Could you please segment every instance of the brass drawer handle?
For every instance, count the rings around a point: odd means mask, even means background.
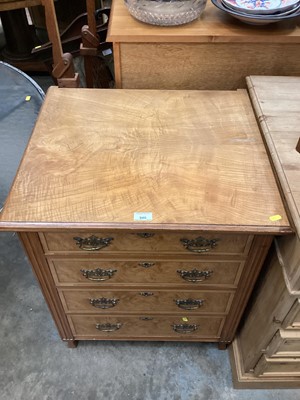
[[[116,270],[109,269],[107,270],[106,270],[98,268],[93,270],[89,270],[81,269],[80,271],[84,277],[85,277],[89,280],[94,281],[105,281],[113,277],[114,273],[118,271]]]
[[[106,309],[115,307],[118,304],[119,300],[120,299],[112,299],[101,297],[103,298],[93,299],[89,299],[91,305],[97,308]]]
[[[112,332],[118,330],[122,327],[122,324],[120,323],[113,324],[109,323],[106,323],[102,324],[96,324],[96,329],[97,329],[103,332]]]
[[[137,237],[138,236],[142,238],[146,238],[145,239],[153,237],[155,234],[153,233],[141,232],[143,233],[137,233]]]
[[[204,305],[204,300],[202,299],[197,300],[195,299],[176,299],[178,300],[174,300],[176,304],[179,308],[187,310],[191,310],[198,309]]]
[[[85,251],[96,251],[108,246],[114,238],[100,238],[93,235],[87,238],[75,237],[72,239],[76,241],[76,245],[78,245],[80,249],[81,249]]]
[[[153,317],[141,317],[138,319],[145,321],[150,321],[154,319]]]
[[[202,237],[198,237],[198,238],[192,240],[186,239],[180,239],[180,241],[186,249],[192,252],[201,253],[208,252],[215,248],[217,246],[217,242],[221,239],[206,239]]]
[[[185,280],[191,282],[200,282],[204,281],[210,277],[213,273],[214,272],[210,270],[202,271],[195,269],[194,269],[190,271],[182,270],[177,270],[177,273]]]
[[[172,327],[174,331],[181,334],[192,333],[198,329],[198,325],[192,324],[173,324]]]
[[[142,262],[137,264],[139,265],[137,266],[140,266],[144,268],[149,268],[155,265],[155,263],[147,262]]]

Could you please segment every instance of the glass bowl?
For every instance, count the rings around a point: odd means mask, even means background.
[[[171,26],[185,24],[198,18],[205,8],[207,0],[124,0],[130,14],[137,19],[148,24],[164,26]]]

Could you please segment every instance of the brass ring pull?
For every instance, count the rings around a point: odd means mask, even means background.
[[[217,242],[221,239],[206,239],[202,237],[197,238],[193,240],[185,239],[180,239],[180,241],[186,249],[192,252],[201,253],[208,252],[215,248],[217,246]]]
[[[91,305],[97,308],[106,309],[115,307],[118,304],[119,300],[120,299],[112,299],[101,297],[103,298],[93,299],[89,299]]]
[[[175,332],[182,334],[192,333],[198,329],[198,325],[192,324],[173,324],[172,327]]]
[[[106,247],[110,244],[113,239],[114,238],[100,238],[93,235],[87,238],[75,237],[72,239],[75,240],[77,246],[78,244],[79,248],[85,251],[96,251]]]
[[[106,323],[102,324],[96,324],[96,329],[97,329],[103,332],[112,332],[118,330],[122,327],[122,324],[120,323],[113,324],[109,323]]]
[[[108,269],[106,270],[98,268],[97,269],[91,270],[87,270],[81,269],[80,271],[84,277],[85,277],[89,280],[94,281],[105,281],[113,277],[114,273],[118,271],[116,270]]]
[[[142,262],[137,264],[139,265],[137,266],[140,266],[144,268],[149,268],[155,265],[155,263],[147,262]]]
[[[176,299],[175,302],[178,307],[185,310],[191,310],[198,309],[204,305],[204,300],[202,299],[197,300],[195,299]]]
[[[155,234],[153,233],[149,233],[143,232],[141,233],[137,233],[137,237],[138,236],[142,238],[146,238],[145,239],[153,237]]]
[[[182,270],[177,270],[177,272],[184,280],[195,283],[204,281],[210,277],[213,273],[213,271],[208,270],[204,271],[196,270],[198,269],[194,269],[190,271]]]

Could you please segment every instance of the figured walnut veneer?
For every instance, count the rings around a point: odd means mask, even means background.
[[[290,232],[289,224],[247,94],[243,91],[230,92],[98,90],[50,88],[1,216],[0,229],[19,232],[61,336],[71,347],[79,340],[165,340],[218,342],[223,349],[232,339],[274,235]],[[112,308],[102,309],[90,305],[91,298]],[[147,220],[135,220],[135,212],[147,212]],[[190,309],[179,308],[175,300],[188,305]],[[195,308],[194,303],[201,300],[204,304]]]

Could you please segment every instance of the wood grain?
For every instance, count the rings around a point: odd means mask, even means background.
[[[283,327],[282,324],[293,305],[296,300],[288,291],[285,285],[280,265],[277,257],[274,252],[267,266],[267,273],[264,277],[259,288],[257,290],[256,295],[252,302],[251,308],[247,315],[239,333],[240,352],[244,370],[247,372],[254,368],[263,351],[267,346],[278,329]]]
[[[276,241],[280,262],[284,269],[284,274],[286,282],[292,293],[300,295],[300,156],[295,147],[300,134],[300,78],[294,77],[264,77],[254,76],[247,79],[252,102],[261,126],[263,136],[266,142],[270,158],[277,178],[279,182],[283,198],[289,212],[292,225],[295,227],[295,235],[287,240],[284,238],[280,238]]]
[[[279,260],[283,268],[284,278],[289,291],[293,294],[300,296],[300,240],[299,235],[295,234],[293,235],[289,235],[284,237],[276,238],[275,242]]]
[[[261,127],[274,168],[281,185],[284,198],[288,206],[292,219],[299,237],[300,235],[300,157],[295,147],[300,134],[300,78],[296,77],[262,77],[257,76],[247,78],[250,93],[257,116],[259,118]]]
[[[253,372],[244,372],[242,361],[240,355],[240,344],[237,336],[230,347],[229,352],[232,369],[233,384],[234,388],[239,389],[259,389],[292,388],[300,388],[299,377],[292,377],[283,375],[277,376],[275,380],[274,377],[262,376],[264,377],[256,377]]]
[[[284,376],[287,377],[300,377],[300,363],[299,359],[295,358],[277,358],[279,359],[268,358],[263,355],[256,366],[254,370],[254,375],[258,377],[262,377],[266,376],[275,378]]]
[[[211,3],[207,1],[206,9],[199,19],[186,25],[169,27],[160,27],[139,22],[130,15],[125,6],[123,0],[114,0],[110,20],[108,35],[108,41],[113,42],[115,52],[114,56],[116,81],[116,88],[145,89],[171,89],[232,90],[246,87],[245,77],[249,75],[300,75],[300,54],[298,50],[300,39],[299,18],[283,22],[260,27],[255,27],[242,23],[220,11]]]
[[[125,257],[127,252],[131,255],[139,252],[152,254],[152,256],[166,254],[171,255],[185,255],[189,256],[193,255],[195,259],[201,260],[201,257],[213,255],[238,255],[247,256],[253,239],[253,235],[241,234],[232,234],[212,233],[203,231],[193,232],[187,231],[179,233],[171,232],[151,232],[152,237],[145,238],[138,235],[149,232],[116,232],[112,231],[92,232],[75,232],[68,233],[45,233],[40,235],[46,253],[54,253],[70,252],[73,256],[88,253],[77,245],[74,238],[79,237],[85,239],[94,236],[98,238],[113,238],[107,247],[93,251],[87,251],[90,255],[94,254],[113,253],[115,257],[119,252]],[[215,247],[211,248],[208,247],[206,252],[202,253],[194,253],[186,248],[180,239],[195,240],[200,237],[209,240],[217,240]]]
[[[66,312],[71,313],[81,314],[85,313],[103,315],[107,314],[111,315],[120,313],[135,314],[142,312],[149,312],[153,314],[168,313],[180,313],[199,314],[206,315],[221,314],[225,315],[229,310],[233,296],[233,292],[221,290],[217,291],[213,290],[206,291],[196,290],[185,291],[179,290],[159,290],[150,287],[147,293],[152,293],[152,295],[146,296],[141,295],[141,290],[137,289],[133,290],[113,290],[97,288],[81,290],[75,289],[65,289],[60,291],[60,296]],[[175,301],[191,299],[198,300],[203,300],[203,305],[196,309],[191,311],[187,311],[179,308]],[[112,308],[105,309],[97,308],[90,303],[90,299],[100,299],[98,298],[117,299],[118,303]]]
[[[118,77],[118,88],[129,89],[177,89],[184,90],[189,89],[212,90],[233,90],[246,87],[245,77],[251,75],[300,75],[300,53],[298,49],[299,44],[281,43],[238,43],[234,42],[224,43],[160,43],[149,43],[146,39],[144,43],[134,43],[120,42],[120,53],[116,53],[119,57],[115,59],[115,71]]]
[[[276,333],[272,339],[266,350],[266,356],[271,358],[286,357],[300,357],[300,345],[299,347],[300,339],[300,331],[291,331],[280,329]]]
[[[141,320],[145,315],[135,316],[128,316],[124,315],[116,316],[96,316],[74,315],[69,315],[68,318],[71,323],[75,338],[98,339],[107,339],[111,340],[123,338],[130,339],[139,337],[146,339],[150,337],[153,341],[155,338],[168,339],[189,341],[191,339],[197,340],[208,339],[212,341],[217,339],[223,322],[222,317],[204,316],[191,316],[187,313],[183,313],[176,316],[153,316],[153,320]],[[172,324],[183,324],[182,317],[188,318],[188,324],[194,324],[198,325],[198,329],[194,332],[185,334],[181,334],[173,331]],[[96,329],[96,324],[103,324],[110,323],[112,324],[121,323],[122,327],[118,330],[114,332],[102,332]],[[151,318],[148,314],[147,316]]]
[[[258,277],[264,261],[271,245],[273,238],[272,236],[261,236],[263,237],[256,236],[253,241],[249,256],[248,257],[236,292],[227,318],[224,324],[221,335],[220,342],[229,343],[233,340],[240,321],[256,281]]]
[[[278,233],[290,231],[289,224],[247,94],[243,91],[232,92],[100,90],[79,89],[61,90],[53,86],[48,92],[29,144],[1,216],[0,228],[15,229],[42,229],[54,223],[56,227],[63,228],[74,222],[86,228],[89,222],[100,228],[117,227],[140,229],[144,222],[134,222],[134,212],[152,212],[152,221],[147,221],[147,226],[166,229],[170,225],[177,229],[210,227],[219,231],[223,230]],[[277,221],[269,220],[272,215],[280,215],[281,219]]]
[[[41,289],[62,340],[73,343],[74,345],[74,339],[71,332],[69,324],[63,310],[63,308],[57,291],[48,265],[43,255],[40,242],[37,234],[31,233],[20,233],[19,237],[25,249],[32,266],[33,271],[37,278]]]
[[[174,285],[185,285],[185,289],[216,288],[236,288],[245,262],[229,259],[225,261],[217,259],[197,261],[192,259],[183,261],[178,260],[168,261],[161,261],[154,258],[148,258],[144,256],[134,261],[132,259],[119,261],[107,259],[76,259],[50,258],[49,261],[53,276],[57,286],[75,286],[81,288],[96,284],[88,280],[79,270],[84,269],[88,270],[97,268],[118,270],[111,279],[97,283],[98,288],[104,288],[108,286],[119,287],[123,287],[135,285],[142,287],[146,285],[154,285],[158,288],[167,287]],[[177,270],[192,270],[197,269],[201,271],[213,271],[210,277],[201,282],[195,283],[185,281],[177,272]],[[145,261],[154,263],[154,266],[145,269],[138,264]]]

